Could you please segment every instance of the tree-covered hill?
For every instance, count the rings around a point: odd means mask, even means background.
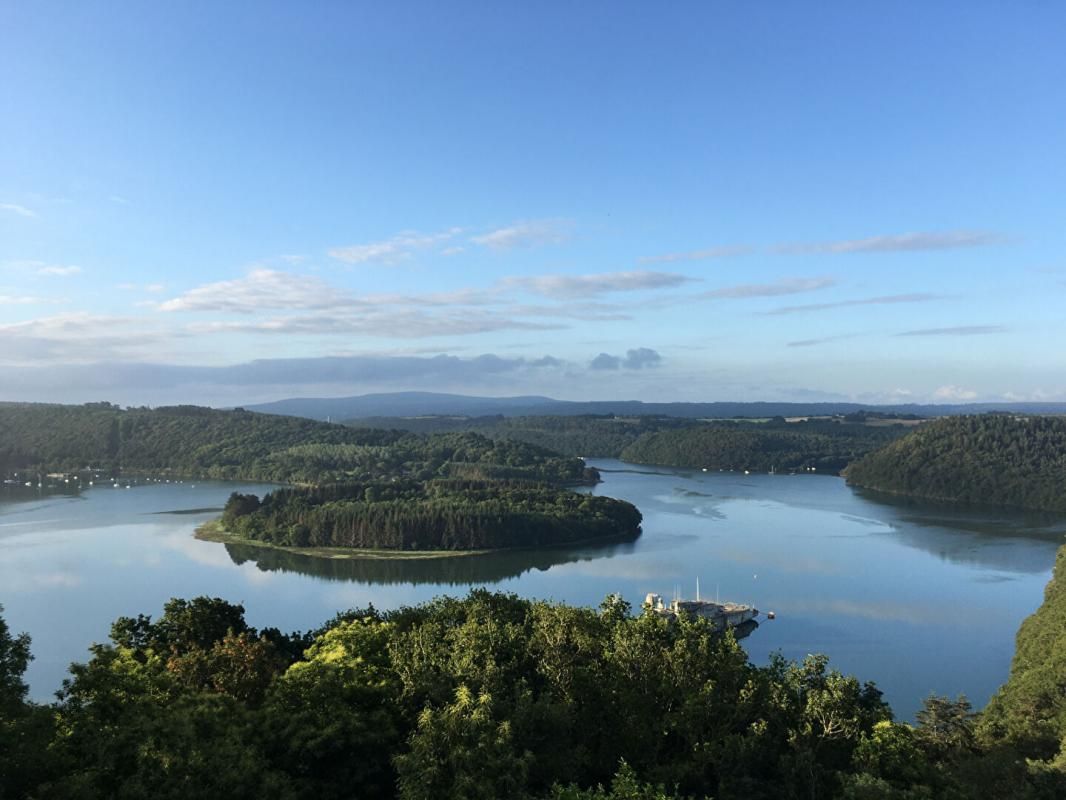
[[[852,485],[885,492],[938,500],[1061,512],[1066,512],[1066,417],[1022,417],[998,414],[977,416],[944,418],[920,427],[912,433],[850,465],[844,474]]]
[[[470,431],[427,435],[325,424],[297,418],[192,407],[123,410],[108,404],[73,406],[0,404],[0,468],[3,472],[99,469],[109,472],[166,472],[180,475],[262,480],[302,484],[299,488],[280,489],[262,498],[236,495],[227,506],[223,523],[236,538],[286,547],[330,547],[402,550],[473,550],[552,545],[603,539],[632,539],[639,535],[641,514],[628,502],[573,493],[568,486],[598,481],[598,474],[580,459],[517,440],[494,440]]]
[[[29,470],[73,471],[91,467],[108,472],[164,471],[221,478],[237,477],[270,480],[284,479],[293,465],[283,463],[286,451],[313,443],[319,446],[344,445],[388,447],[403,436],[395,432],[360,430],[295,418],[188,406],[124,409],[105,403],[69,405],[0,403],[0,471]],[[291,479],[301,479],[308,476],[292,474]]]
[[[0,474],[18,470],[71,471],[92,468],[107,472],[162,472],[215,478],[317,483],[344,480],[390,480],[394,477],[426,478],[440,476],[488,478],[525,478],[556,483],[573,483],[594,478],[576,458],[564,458],[545,449],[517,442],[495,442],[480,435],[458,433],[427,437],[399,431],[355,428],[290,417],[188,406],[122,409],[104,402],[79,406],[0,403]]]
[[[764,423],[736,422],[719,422],[646,433],[622,451],[621,457],[629,462],[691,468],[766,471],[773,469],[784,471],[813,467],[820,471],[838,472],[855,459],[903,435],[907,429],[900,425],[871,426],[858,422],[854,423],[823,420],[787,422],[781,418]]]

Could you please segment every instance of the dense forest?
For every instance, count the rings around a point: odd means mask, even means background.
[[[596,539],[635,539],[640,533],[641,514],[632,504],[610,498],[577,493],[542,484],[505,480],[483,481],[449,479],[432,481],[353,484],[274,490],[261,501],[254,495],[233,494],[227,503],[221,520],[226,530],[245,538],[283,546],[361,548],[411,550],[470,550],[558,545]]]
[[[923,426],[911,434],[850,465],[844,474],[850,484],[879,491],[938,500],[1061,512],[1066,511],[1066,417],[1021,417],[999,414],[978,416],[944,418]]]
[[[723,635],[698,618],[669,623],[655,614],[632,615],[626,603],[611,597],[596,611],[475,590],[464,600],[445,598],[383,614],[370,609],[342,613],[315,632],[287,634],[248,626],[242,607],[217,599],[171,600],[160,617],[119,618],[111,628],[110,644],[93,645],[88,663],[74,665],[55,703],[45,706],[28,702],[22,676],[31,653],[28,637],[13,635],[0,618],[0,797],[23,798],[294,798],[398,797],[407,800],[472,800],[502,798],[569,800],[664,800],[710,796],[717,800],[993,798],[1060,799],[1066,791],[1062,713],[1063,591],[1050,589],[1044,609],[1022,629],[1012,681],[985,714],[976,718],[965,699],[928,698],[914,725],[896,722],[876,687],[833,671],[820,655],[795,664],[776,657],[763,667],[752,665],[731,634]],[[1029,738],[1024,720],[1036,702],[1038,735]],[[1040,651],[1040,665],[1021,665],[1030,644]]]
[[[293,418],[188,406],[123,410],[106,403],[78,406],[0,404],[0,468],[4,473],[93,470],[116,474],[122,471],[278,481],[301,485],[275,491],[265,498],[238,496],[227,505],[224,522],[231,534],[280,546],[366,548],[408,550],[472,550],[571,543],[595,539],[635,538],[640,533],[640,514],[632,505],[615,499],[577,494],[566,487],[597,482],[598,474],[580,459],[516,440],[494,440],[472,431],[422,435],[394,430],[360,429]]]
[[[778,418],[764,423],[736,422],[719,422],[644,434],[621,452],[622,459],[637,463],[693,468],[765,471],[793,471],[812,467],[819,471],[838,472],[852,461],[902,436],[908,429],[900,425],[868,425],[863,421],[812,420],[792,423]]]
[[[812,468],[838,472],[855,459],[905,434],[909,428],[897,423],[919,421],[914,415],[893,415],[860,411],[843,417],[788,421],[780,417],[763,420],[726,420],[700,421],[671,417],[642,416],[628,417],[608,415],[603,416],[451,417],[384,417],[354,420],[348,424],[425,433],[449,431],[476,431],[495,439],[523,441],[569,455],[617,458],[637,463],[694,468],[769,470],[772,466],[782,470]]]
[[[0,473],[9,474],[16,471],[65,472],[91,468],[111,474],[145,472],[214,478],[317,483],[342,480],[388,479],[394,476],[431,477],[442,471],[454,477],[493,478],[520,478],[573,483],[596,479],[579,461],[518,443],[490,442],[486,437],[458,435],[425,437],[395,430],[361,429],[296,418],[191,406],[121,409],[105,402],[77,406],[42,404],[0,403]]]
[[[476,417],[437,416],[411,417],[376,417],[351,420],[349,425],[385,429],[397,429],[420,433],[433,433],[459,431],[475,431],[495,439],[520,441],[544,447],[563,454],[575,456],[620,458],[624,449],[645,433],[691,427],[695,423],[690,419],[672,417],[596,415],[566,416],[545,415],[513,417],[496,415]]]

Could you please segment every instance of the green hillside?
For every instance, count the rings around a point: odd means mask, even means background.
[[[629,502],[576,494],[567,487],[596,482],[599,475],[580,460],[520,441],[496,441],[472,432],[419,435],[405,432],[354,428],[288,417],[193,407],[123,410],[105,403],[80,406],[0,404],[0,469],[4,474],[94,469],[112,473],[146,472],[228,479],[235,478],[302,484],[299,488],[280,489],[262,498],[236,495],[227,506],[225,522],[234,538],[285,547],[331,547],[409,550],[470,550],[549,545],[605,538],[635,538],[640,532],[640,514]]]
[[[778,418],[762,424],[749,422],[737,423],[722,422],[644,434],[621,452],[622,459],[630,462],[690,468],[766,471],[773,469],[778,471],[797,470],[812,467],[819,471],[838,472],[855,459],[903,435],[908,430],[901,425],[868,426],[864,424],[821,420],[790,423]]]
[[[0,474],[16,471],[76,471],[91,467],[106,472],[162,472],[215,478],[317,483],[354,479],[388,480],[397,477],[429,478],[443,475],[483,479],[522,478],[561,483],[583,482],[593,477],[578,459],[561,457],[547,449],[521,443],[497,442],[471,432],[424,436],[389,430],[355,428],[290,417],[189,406],[124,409],[105,403],[78,406],[0,403]]]
[[[938,500],[1062,512],[1066,512],[1066,417],[1021,417],[997,414],[990,415],[944,418],[920,427],[909,435],[850,465],[844,474],[850,484],[884,492]]]

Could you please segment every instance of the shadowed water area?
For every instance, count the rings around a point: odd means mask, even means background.
[[[265,493],[271,486],[212,482],[165,484],[131,481],[129,489],[100,487],[54,493],[22,486],[0,489],[0,599],[12,630],[31,633],[35,657],[28,674],[34,698],[47,699],[60,685],[70,660],[84,660],[89,643],[103,640],[117,615],[158,614],[168,597],[206,594],[245,604],[250,624],[293,629],[316,627],[340,609],[370,605],[386,610],[479,585],[572,604],[597,605],[608,593],[619,592],[637,608],[647,592],[693,596],[698,576],[703,596],[756,604],[763,624],[743,643],[753,660],[761,664],[775,650],[792,659],[824,651],[838,669],[878,683],[899,717],[910,718],[927,693],[967,694],[978,708],[1006,678],[1018,624],[1040,604],[1056,550],[1066,534],[1064,517],[915,504],[851,490],[840,478],[815,475],[752,475],[636,467],[615,461],[594,460],[605,481],[590,491],[631,501],[644,513],[643,534],[636,542],[416,560],[319,559],[252,547],[199,541],[192,537],[196,526],[217,516],[231,491]]]

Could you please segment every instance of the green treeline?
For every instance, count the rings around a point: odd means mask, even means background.
[[[622,451],[621,458],[630,462],[680,467],[735,470],[776,471],[801,470],[808,467],[835,473],[857,458],[902,436],[907,430],[900,425],[870,426],[860,423],[814,420],[790,423],[778,418],[765,423],[737,422],[718,422],[644,434]]]
[[[455,418],[451,417],[377,418],[354,420],[349,424],[426,433],[449,431],[475,431],[496,439],[523,441],[569,455],[618,458],[635,463],[694,468],[770,470],[795,470],[809,467],[837,473],[854,460],[904,435],[909,429],[882,414],[860,412],[846,417],[789,422],[780,417],[767,420],[720,420],[699,422],[689,419],[651,416],[625,417],[606,415]],[[913,414],[899,419],[914,420]]]
[[[322,467],[307,450],[309,442],[321,450],[333,446],[387,448],[405,435],[399,432],[360,430],[295,418],[185,406],[124,410],[105,402],[79,406],[44,404],[0,403],[0,472],[29,471],[74,471],[92,468],[112,474],[123,472],[160,472],[225,479],[296,480],[315,478]]]
[[[123,410],[104,402],[82,406],[0,404],[0,469],[1,473],[94,470],[110,472],[146,472],[296,483],[304,486],[276,491],[264,497],[230,498],[223,523],[233,534],[282,546],[446,550],[490,549],[560,544],[600,538],[633,538],[639,534],[640,514],[632,505],[614,499],[576,494],[566,487],[598,482],[598,473],[578,458],[562,456],[543,447],[516,440],[494,440],[473,431],[422,435],[395,430],[359,429],[294,418],[187,406]]]
[[[636,538],[640,531],[641,513],[631,504],[609,498],[576,493],[548,485],[501,481],[447,480],[443,481],[357,484],[276,490],[263,499],[234,493],[226,504],[222,522],[227,531],[243,537],[283,546],[362,548],[410,550],[471,550],[558,545],[592,539]]]
[[[596,480],[579,461],[519,442],[494,442],[480,435],[459,433],[426,437],[403,431],[353,428],[297,418],[190,406],[122,409],[104,402],[77,406],[42,404],[0,403],[0,474],[18,471],[73,471],[91,468],[110,473],[154,472],[213,478],[315,483],[386,476],[409,476],[424,479],[441,475],[486,479],[519,478],[568,483]]]
[[[624,449],[645,433],[689,427],[694,424],[691,419],[651,416],[622,417],[613,415],[538,416],[510,417],[495,415],[480,417],[417,417],[411,418],[389,417],[365,418],[349,421],[350,425],[390,429],[400,429],[421,433],[432,433],[458,431],[475,431],[496,439],[520,441],[544,447],[563,454],[574,456],[619,458]]]
[[[31,643],[0,625],[0,793],[8,798],[294,798],[330,798],[628,800],[705,797],[727,800],[825,798],[916,800],[927,798],[1056,798],[1066,789],[1062,763],[1041,761],[1029,742],[1004,736],[996,725],[975,720],[964,699],[929,698],[915,726],[894,722],[877,688],[831,670],[821,655],[793,664],[778,657],[762,668],[753,665],[731,635],[720,635],[703,620],[683,619],[673,625],[652,614],[632,616],[627,605],[611,597],[596,611],[475,590],[464,600],[445,598],[392,612],[352,611],[305,635],[249,627],[241,606],[210,598],[169,601],[160,617],[119,618],[112,627],[109,644],[93,645],[88,663],[74,665],[54,704],[29,704],[22,679]]]
[[[985,415],[944,418],[920,427],[911,434],[849,466],[845,475],[850,484],[875,490],[930,499],[1061,512],[1066,511],[1066,417],[1018,417],[1000,414]]]

